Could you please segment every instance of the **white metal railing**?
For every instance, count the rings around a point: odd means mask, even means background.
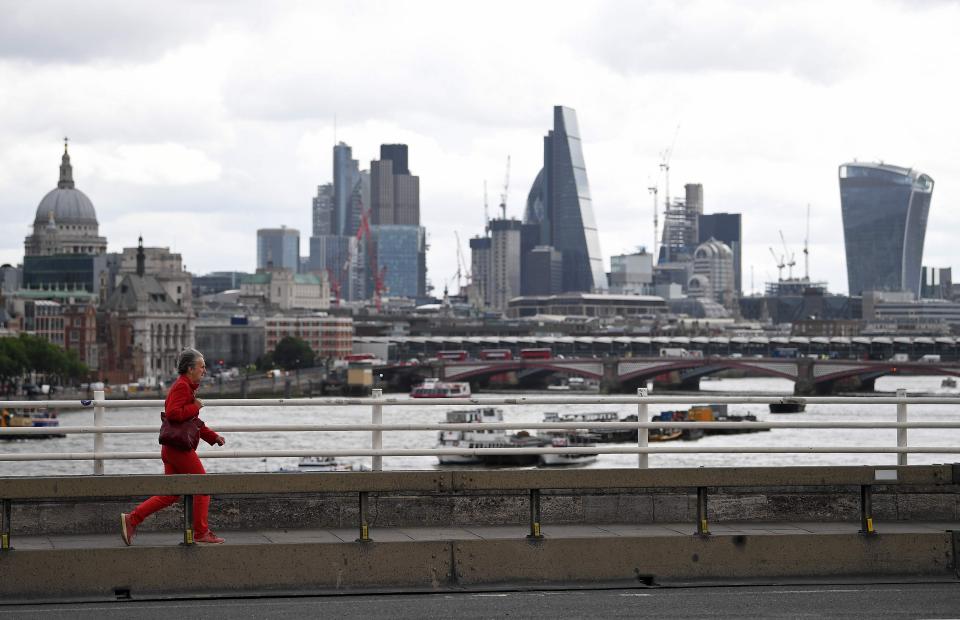
[[[898,455],[898,465],[907,465],[909,453],[960,454],[960,446],[909,446],[907,429],[960,429],[960,421],[908,421],[908,404],[960,405],[960,397],[908,397],[905,390],[898,390],[896,396],[856,397],[724,396],[699,394],[688,396],[653,396],[640,389],[637,396],[540,396],[410,400],[383,397],[380,390],[375,390],[370,398],[226,399],[205,401],[205,407],[311,406],[316,407],[369,406],[372,414],[370,424],[217,424],[217,430],[224,432],[367,432],[371,433],[370,448],[258,450],[222,450],[204,453],[204,458],[248,458],[320,456],[345,457],[372,457],[373,470],[382,470],[382,456],[492,455],[509,454],[638,454],[638,467],[647,468],[649,454],[684,453],[892,453]],[[383,432],[463,430],[518,430],[523,429],[548,430],[579,429],[638,429],[637,445],[601,445],[559,448],[383,448]],[[649,404],[687,404],[708,401],[714,404],[765,404],[791,402],[806,404],[896,404],[896,422],[872,421],[763,421],[711,422],[649,421]],[[636,405],[638,420],[634,422],[532,422],[402,424],[383,424],[383,407],[476,406],[517,405]],[[95,474],[103,474],[103,460],[158,459],[158,452],[105,452],[104,434],[157,433],[158,425],[107,426],[104,421],[105,408],[163,407],[163,400],[105,400],[103,392],[96,392],[94,399],[81,401],[0,401],[0,408],[94,408],[93,426],[51,427],[0,427],[0,436],[91,434],[95,437],[93,452],[33,452],[0,454],[0,461],[93,460]],[[896,446],[708,446],[648,445],[649,429],[730,429],[732,423],[739,429],[897,429]]]

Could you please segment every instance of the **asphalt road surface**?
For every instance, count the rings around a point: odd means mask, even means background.
[[[542,591],[509,591],[468,593],[350,595],[170,600],[0,606],[0,620],[8,618],[80,619],[105,620],[135,617],[145,619],[193,618],[216,619],[290,618],[408,618],[413,619],[526,618],[830,618],[960,618],[960,582],[940,583],[695,587]]]

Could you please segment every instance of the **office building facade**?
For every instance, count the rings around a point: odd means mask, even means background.
[[[839,181],[849,289],[850,295],[860,295],[868,291],[909,291],[917,298],[920,294],[922,257],[926,226],[934,185],[932,178],[915,170],[885,164],[859,163],[845,163],[839,167]]]
[[[741,213],[715,213],[713,214],[701,214],[698,218],[698,244],[701,244],[712,238],[722,242],[730,248],[733,253],[734,289],[738,296],[742,296],[742,270],[741,266],[742,232]]]
[[[377,287],[377,281],[381,283],[381,296],[404,297],[414,299],[425,296],[425,230],[417,226],[389,225],[371,226],[371,234],[375,250],[376,270],[371,276],[373,288]]]
[[[561,254],[563,263],[563,279],[561,288],[565,291],[602,291],[607,289],[607,285],[585,165],[576,113],[573,109],[556,105],[554,109],[554,127],[544,139],[544,165],[536,179],[529,195],[524,220],[525,224],[537,224],[540,231],[538,245],[551,245]]]
[[[491,246],[490,259],[490,287],[489,294],[491,307],[499,311],[506,311],[509,300],[521,294],[521,272],[520,239],[521,221],[514,219],[492,219],[490,223]]]
[[[257,269],[287,269],[295,273],[299,271],[299,231],[295,229],[284,227],[279,228],[257,229]]]

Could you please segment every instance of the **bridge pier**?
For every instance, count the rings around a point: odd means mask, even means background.
[[[600,382],[599,391],[602,394],[614,394],[623,392],[624,387],[619,377],[619,358],[609,357],[603,359],[603,374]]]

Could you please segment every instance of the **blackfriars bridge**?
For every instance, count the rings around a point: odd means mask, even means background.
[[[927,375],[960,376],[960,363],[907,361],[833,360],[802,358],[710,357],[627,357],[438,361],[417,365],[401,363],[379,366],[376,371],[386,379],[400,375],[423,377],[429,375],[449,381],[467,381],[481,389],[489,384],[493,378],[506,376],[518,386],[544,385],[554,376],[577,376],[598,383],[602,393],[632,393],[651,382],[663,388],[683,390],[698,390],[700,379],[719,373],[732,371],[746,375],[784,378],[794,382],[794,393],[798,395],[830,394],[849,391],[873,391],[876,379],[889,375]]]

